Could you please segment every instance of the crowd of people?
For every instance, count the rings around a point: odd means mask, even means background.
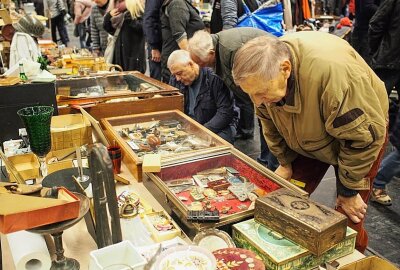
[[[74,0],[74,19],[82,47],[87,46],[82,33],[88,29],[85,23],[90,18],[91,47],[99,55],[105,53],[110,35],[116,39],[112,62],[127,70],[146,71],[145,46],[146,41],[150,75],[179,89],[185,95],[184,112],[232,144],[236,139],[247,140],[254,136],[254,114],[258,119],[261,143],[259,161],[284,179],[294,179],[310,193],[314,191],[330,166],[335,167],[337,194],[336,208],[349,217],[349,225],[358,231],[356,246],[362,253],[367,246],[368,237],[363,225],[369,199],[384,205],[391,205],[391,199],[386,190],[386,185],[395,177],[400,176],[400,117],[397,100],[390,97],[393,89],[400,93],[400,0],[386,0],[381,3],[370,0],[356,0],[355,22],[352,43],[353,47],[346,41],[336,36],[316,31],[291,33],[279,38],[256,28],[235,28],[238,19],[243,13],[242,0],[214,0],[210,29],[207,31],[197,8],[188,0],[96,0],[90,5],[84,0]],[[53,39],[57,27],[62,43],[67,44],[68,38],[64,23],[63,0],[49,0]],[[258,1],[246,0],[246,4],[252,11],[258,7]],[[384,157],[388,140],[393,145],[393,151]]]

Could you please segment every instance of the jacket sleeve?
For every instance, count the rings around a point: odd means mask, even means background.
[[[132,19],[132,18],[129,12],[127,12],[125,16],[125,19],[124,24],[126,23],[131,29],[131,31],[136,33],[143,34],[142,19],[143,18]]]
[[[371,78],[371,76],[364,73],[356,78],[352,78],[352,81],[341,85],[337,82],[328,83],[321,97],[321,111],[325,121],[325,127],[327,132],[338,141],[339,147],[338,154],[338,173],[341,184],[346,188],[352,190],[364,190],[370,188],[370,179],[366,178],[373,164],[377,158],[386,138],[387,122],[387,96],[378,96],[374,89],[380,89],[384,92],[384,85],[380,80]]]
[[[233,98],[231,95],[231,93],[227,87],[219,77],[211,73],[210,84],[211,90],[213,94],[217,109],[216,113],[208,122],[203,125],[215,133],[217,133],[230,125],[232,121],[234,116],[233,103]]]
[[[262,130],[269,149],[278,160],[281,165],[286,165],[292,163],[296,158],[299,155],[289,147],[284,139],[279,132],[268,113],[268,112],[264,105],[256,108],[256,114],[260,121],[262,125]]]
[[[114,29],[111,23],[111,17],[110,12],[107,12],[105,16],[104,17],[103,26],[105,31],[112,35],[114,35],[114,34],[116,30],[117,29]]]
[[[368,35],[369,43],[371,54],[374,54],[378,49],[383,38],[384,34],[387,30],[389,26],[391,15],[393,4],[393,0],[385,0],[380,6],[373,17],[371,18],[369,26],[369,31]]]
[[[237,1],[242,1],[240,0],[221,0],[221,13],[223,25],[223,30],[226,30],[235,27],[237,23],[238,18],[237,17],[237,5],[238,7]]]
[[[100,49],[100,35],[99,30],[97,27],[96,20],[97,10],[94,10],[97,8],[93,9],[91,14],[90,17],[91,24],[90,25],[91,36],[92,42],[92,46],[93,50],[97,50]]]
[[[183,39],[187,38],[186,28],[187,24],[189,21],[190,17],[190,13],[185,1],[173,1],[167,6],[166,11],[168,14],[170,25],[172,35],[176,42],[178,43]]]
[[[143,29],[146,36],[147,41],[151,48],[161,50],[162,44],[161,31],[160,12],[162,4],[162,0],[149,0],[151,1],[146,1],[145,6],[145,11],[143,17]]]
[[[84,7],[84,5],[80,2],[75,2],[74,5],[74,12],[75,16],[74,20],[74,24],[79,24],[81,19],[83,16],[82,11]]]

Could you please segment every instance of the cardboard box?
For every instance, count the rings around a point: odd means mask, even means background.
[[[66,220],[77,218],[79,214],[80,202],[76,196],[65,188],[60,188],[58,199],[12,194],[0,194],[0,232],[4,234],[33,228]]]
[[[46,157],[47,166],[48,170],[48,174],[57,171],[64,169],[71,168],[73,167],[73,160],[75,157],[75,148],[68,148],[66,149],[51,151]]]
[[[92,134],[91,125],[88,119],[86,119],[83,115],[79,114],[69,114],[65,115],[53,116],[51,122],[51,129],[52,151],[60,150],[68,148],[78,147],[85,144],[92,144]]]
[[[339,268],[339,270],[396,270],[400,269],[389,262],[381,258],[374,256],[369,256],[371,257],[364,258],[355,262],[349,264]]]
[[[255,252],[263,261],[267,269],[272,270],[285,270],[289,269],[304,270],[312,269],[322,263],[334,260],[352,253],[355,247],[356,232],[350,228],[347,228],[346,238],[338,244],[320,256],[313,255],[310,251],[284,237],[278,233],[263,225],[258,223],[253,219],[233,225],[233,240],[237,246]]]
[[[347,217],[333,209],[327,207],[302,196],[288,189],[280,189],[265,195],[267,196],[258,198],[255,205],[254,217],[256,221],[278,232],[286,237],[308,249],[309,251],[318,256],[343,240],[346,234],[347,221]]]
[[[20,174],[24,180],[33,179],[35,179],[40,176],[39,167],[40,167],[38,159],[35,154],[31,153],[26,153],[28,154],[17,155],[8,157],[8,160],[13,164],[16,169]],[[15,182],[14,176],[10,175],[10,178],[11,182]]]

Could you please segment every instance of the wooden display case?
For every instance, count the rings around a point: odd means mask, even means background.
[[[194,199],[187,196],[188,190],[183,191],[175,194],[169,185],[169,181],[177,179],[187,179],[197,174],[201,171],[226,167],[236,170],[240,175],[255,185],[257,193],[262,195],[284,187],[293,191],[302,196],[308,196],[306,192],[289,182],[285,180],[236,149],[232,148],[221,152],[210,152],[206,155],[189,157],[188,155],[164,162],[159,173],[144,173],[144,182],[145,186],[152,190],[154,197],[158,199],[160,203],[167,202],[167,206],[172,210],[187,229],[186,233],[191,236],[195,233],[206,228],[228,226],[254,216],[254,210],[250,207],[251,202],[249,198],[240,202],[238,198],[226,197],[225,201],[211,199],[211,203],[219,210],[225,206],[230,206],[232,211],[225,214],[220,212],[220,220],[216,223],[195,223],[187,221],[188,212],[192,206]],[[152,187],[154,184],[157,188]]]
[[[57,95],[57,102],[59,114],[79,113],[78,106],[81,106],[97,120],[108,117],[168,110],[183,110],[184,101],[183,96],[178,89],[144,75],[139,72],[135,71],[131,72],[114,73],[81,77],[74,77],[66,79],[58,79],[56,83]]]
[[[142,181],[142,169],[143,155],[148,154],[157,153],[161,154],[162,162],[175,159],[182,156],[199,156],[215,152],[220,152],[233,146],[229,143],[178,110],[167,111],[107,118],[100,120],[103,127],[110,142],[114,141],[122,148],[122,159],[130,171],[138,181]],[[158,145],[155,150],[143,149],[143,144],[141,149],[136,149],[141,142],[130,143],[136,139],[133,136],[139,135],[145,138],[154,133],[150,127],[158,124],[156,133],[160,132]],[[132,132],[131,138],[123,134],[123,130],[136,128],[138,132]],[[172,144],[177,142],[178,147],[173,150],[169,150],[175,148]],[[173,128],[174,123],[181,128]]]

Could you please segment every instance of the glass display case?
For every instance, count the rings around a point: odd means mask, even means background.
[[[155,111],[176,109],[183,110],[183,95],[175,88],[135,71],[131,72],[125,72],[86,76],[61,78],[56,81],[57,102],[60,114],[66,114],[78,112],[75,108],[78,106],[84,107],[95,119],[100,120],[101,118]]]
[[[134,176],[139,182],[142,178],[142,171],[141,166],[144,154],[160,154],[163,161],[177,158],[181,156],[192,155],[200,156],[206,154],[216,152],[230,148],[230,144],[203,126],[181,112],[177,110],[168,111],[108,118],[102,119],[101,123],[106,131],[106,135],[111,143],[114,141],[121,147],[123,160]]]
[[[223,152],[191,157],[185,156],[164,162],[159,173],[144,173],[144,180],[145,185],[162,204],[168,202],[167,206],[174,211],[179,220],[184,224],[183,228],[189,229],[186,233],[190,236],[194,235],[189,231],[193,229],[195,233],[203,229],[228,225],[250,218],[254,215],[254,203],[258,196],[263,196],[268,193],[284,187],[294,191],[302,196],[307,196],[306,192],[289,182],[279,177],[271,171],[256,162],[236,149],[232,148]],[[212,212],[219,216],[213,220],[214,216],[207,218],[207,212]],[[206,216],[202,216],[205,212]]]

